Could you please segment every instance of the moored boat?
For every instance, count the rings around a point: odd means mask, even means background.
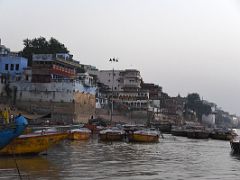
[[[212,139],[221,140],[228,140],[228,141],[232,139],[237,135],[233,130],[228,130],[216,129],[212,132],[211,132],[210,136]]]
[[[190,130],[188,131],[187,132],[187,136],[188,138],[199,139],[208,139],[210,134],[208,131],[204,130]]]
[[[160,135],[159,131],[152,129],[143,129],[141,130],[133,131],[133,132],[128,134],[128,138],[130,142],[141,142],[150,143],[159,142],[159,135]]]
[[[99,134],[99,139],[102,141],[122,141],[124,139],[125,131],[116,127],[112,127],[114,128],[110,128],[100,131]]]
[[[184,127],[173,127],[171,131],[171,134],[174,136],[178,136],[187,137],[187,129]]]
[[[68,139],[73,140],[88,140],[91,136],[91,130],[90,130],[86,128],[80,128],[78,129],[74,129],[69,131],[69,134]]]
[[[22,135],[21,135],[15,139],[9,144],[7,146],[0,150],[0,155],[11,155],[16,154],[14,155],[25,154],[38,154],[47,150],[54,145],[57,144],[68,137],[68,133],[64,132],[45,132],[41,133],[33,133]]]
[[[15,120],[14,124],[10,124],[6,125],[0,127],[0,149],[4,148],[7,145],[13,140],[17,137],[23,133],[28,124],[27,120],[22,116],[20,115],[15,118]]]

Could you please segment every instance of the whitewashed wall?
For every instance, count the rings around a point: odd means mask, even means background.
[[[85,88],[81,83],[75,82],[60,82],[44,83],[40,83],[20,82],[16,82],[11,84],[11,87],[17,87],[17,98],[18,100],[37,101],[43,101],[64,102],[72,102],[74,99],[74,94],[78,92],[81,93],[87,93],[95,95],[96,88]]]

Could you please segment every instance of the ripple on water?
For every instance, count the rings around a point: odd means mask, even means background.
[[[239,156],[233,156],[230,152],[230,147],[229,142],[224,141],[206,140],[196,140],[180,137],[174,137],[170,135],[165,135],[165,139],[161,139],[160,143],[152,144],[122,143],[124,142],[108,143],[102,143],[95,139],[90,141],[78,142],[66,141],[52,149],[48,152],[48,156],[30,157],[32,158],[20,157],[23,162],[20,167],[22,173],[27,175],[33,179],[87,179],[117,179],[121,180],[130,179],[188,179],[239,179],[240,175],[240,160]],[[0,158],[0,169],[14,169],[14,164],[9,165],[9,159],[5,158]],[[0,179],[4,176],[4,171],[0,170]],[[23,166],[30,163],[32,168]],[[6,179],[11,179],[16,173]]]

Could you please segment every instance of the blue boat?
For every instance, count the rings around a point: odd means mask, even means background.
[[[0,126],[0,149],[4,148],[7,145],[14,139],[23,133],[28,124],[27,120],[22,116],[20,115],[15,118],[15,120],[14,124],[12,124]]]

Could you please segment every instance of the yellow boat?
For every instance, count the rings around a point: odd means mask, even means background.
[[[68,137],[68,133],[64,132],[63,133],[55,132],[49,132],[45,133],[34,133],[22,135],[15,139],[8,145],[4,148],[0,150],[0,155],[11,155],[16,154],[14,155],[25,154],[38,154],[47,150],[52,146],[59,143],[60,142]]]
[[[74,129],[69,131],[69,134],[68,139],[73,140],[88,140],[91,136],[91,131],[89,129],[85,128],[80,128],[78,129]]]
[[[102,141],[122,141],[124,139],[125,131],[117,128],[115,127],[107,129],[106,129],[99,132],[99,139]]]
[[[134,131],[133,133],[128,134],[129,141],[132,142],[139,142],[150,143],[159,142],[159,132],[155,130],[147,129],[143,130]]]

